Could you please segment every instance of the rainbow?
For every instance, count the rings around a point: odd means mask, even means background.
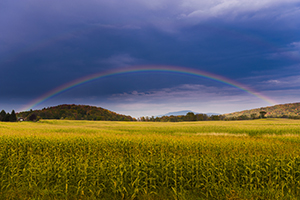
[[[175,66],[137,66],[133,67],[111,70],[94,74],[77,79],[62,85],[50,91],[35,99],[23,108],[22,110],[29,110],[46,101],[66,91],[76,87],[83,84],[87,83],[100,78],[121,74],[125,74],[137,72],[164,72],[177,73],[191,75],[209,79],[229,85],[244,91],[253,95],[263,100],[269,104],[273,105],[277,104],[274,101],[267,97],[233,80],[214,74],[196,69],[179,67]]]

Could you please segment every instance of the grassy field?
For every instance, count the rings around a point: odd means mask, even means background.
[[[31,122],[9,123],[0,122],[0,199],[174,199],[300,199],[300,120],[268,119],[246,121],[223,121],[168,123],[134,122],[112,122],[49,120],[43,120],[35,123]]]

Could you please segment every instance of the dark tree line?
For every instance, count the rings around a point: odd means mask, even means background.
[[[222,120],[226,121],[239,120],[251,120],[265,118],[266,113],[265,111],[261,111],[257,114],[253,113],[249,116],[247,115],[241,115],[234,117],[228,117],[225,115],[209,115],[211,116],[204,114],[195,114],[192,112],[190,112],[185,115],[173,116],[174,115],[169,116],[155,117],[143,117],[139,118],[139,121],[144,121],[163,122],[173,122],[192,121],[217,121]],[[292,118],[290,117],[286,116],[289,118]],[[298,119],[296,118],[294,117],[294,119]]]
[[[17,121],[17,117],[15,112],[13,109],[11,113],[8,112],[7,114],[3,109],[0,113],[0,121],[11,122],[15,122]]]
[[[210,116],[206,114],[195,114],[192,112],[190,112],[185,115],[173,116],[174,115],[169,116],[155,117],[143,117],[139,118],[140,121],[144,121],[163,122],[174,122],[191,121],[206,121],[219,120],[223,120],[225,119],[224,115],[212,115]]]

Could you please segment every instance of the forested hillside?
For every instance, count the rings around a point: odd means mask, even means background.
[[[258,118],[260,117],[260,113],[261,111],[265,111],[265,115],[264,116],[268,118],[289,118],[300,119],[300,103],[291,103],[287,104],[283,104],[267,107],[258,108],[254,109],[237,112],[226,114],[223,115],[227,118],[237,118],[242,116],[243,117],[254,118]]]
[[[21,112],[17,114],[18,118],[22,117],[26,120],[35,121],[41,119],[57,119],[80,120],[96,120],[119,121],[135,121],[135,118],[129,116],[118,114],[116,113],[100,107],[84,105],[77,105],[71,104],[73,105],[63,104],[65,105],[60,105],[52,107],[44,108],[41,110],[32,110],[24,112]]]

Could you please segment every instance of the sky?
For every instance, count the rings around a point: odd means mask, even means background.
[[[190,110],[200,113],[225,113],[286,103],[300,102],[300,0],[151,0],[63,0],[42,1],[38,0],[1,0],[0,5],[0,107],[10,113],[13,109],[18,112],[30,109],[38,109],[63,104],[93,105],[135,117],[146,116],[154,116],[181,110]],[[114,71],[125,71],[82,83],[51,96],[51,92],[67,84],[96,74],[109,73]],[[144,71],[140,69],[151,68],[159,69],[165,66],[171,69],[179,67],[187,71],[196,70],[210,76],[202,76],[173,71]]]

